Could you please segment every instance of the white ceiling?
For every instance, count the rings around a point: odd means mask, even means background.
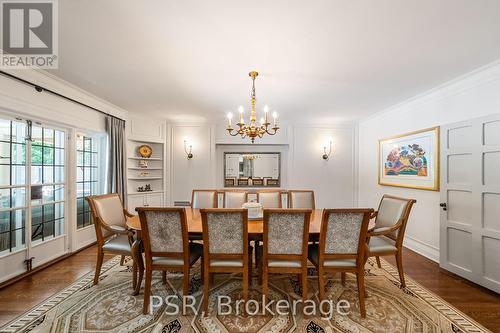
[[[265,104],[278,111],[283,121],[342,122],[362,118],[500,58],[500,0],[379,0],[375,1],[261,0],[246,1],[234,0],[158,0],[154,1],[104,0],[59,0],[60,43],[59,69],[52,73],[129,111],[153,114],[179,121],[199,121],[221,117],[241,104],[248,108],[251,81],[246,73],[255,68],[260,74],[256,84],[259,109]]]

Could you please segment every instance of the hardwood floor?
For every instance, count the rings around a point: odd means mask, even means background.
[[[454,275],[442,271],[437,264],[405,248],[404,255],[405,273],[424,286],[493,332],[500,332],[500,295],[485,289]],[[55,293],[61,290],[90,271],[94,270],[96,257],[96,246],[84,250],[66,259],[0,290],[0,326],[15,318]],[[392,265],[396,261],[389,257],[385,257]],[[113,257],[108,255],[105,260]]]
[[[96,254],[96,246],[93,246],[55,264],[50,266],[45,269],[0,290],[0,326],[5,324],[69,285],[90,271],[95,270]],[[105,255],[105,260],[111,259],[113,255]]]

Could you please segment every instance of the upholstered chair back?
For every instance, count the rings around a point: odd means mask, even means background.
[[[333,212],[329,214],[327,221],[328,225],[327,227],[325,247],[324,252],[328,254],[357,254],[359,246],[362,227],[364,215],[362,212]]]
[[[288,194],[289,208],[310,209],[315,209],[315,204],[314,191],[296,191],[292,190],[288,192]]]
[[[102,228],[98,221],[99,219],[108,226],[123,230],[126,230],[126,220],[122,203],[118,194],[113,192],[112,194],[108,194],[88,197],[89,204],[96,224],[96,231],[101,233],[102,237],[110,236],[112,233]]]
[[[247,202],[247,192],[243,191],[228,191],[224,192],[224,208],[242,208],[242,205]]]
[[[200,209],[207,208],[217,208],[217,192],[214,190],[193,190],[192,195],[191,207]]]
[[[183,252],[184,246],[187,241],[187,233],[185,219],[185,212],[184,208],[140,208],[138,211],[140,215],[141,223],[141,228],[143,235],[145,253],[179,253]]]
[[[377,215],[376,219],[376,223],[377,229],[386,227],[388,228],[392,227],[402,220],[405,216],[409,202],[410,201],[406,199],[384,196],[381,201],[379,206]],[[391,235],[396,239],[401,229],[393,231]]]
[[[282,207],[281,198],[281,192],[277,191],[268,191],[270,192],[262,191],[258,191],[257,194],[257,201],[262,204],[263,208],[280,208]]]
[[[320,258],[327,256],[331,259],[335,257],[340,258],[349,259],[364,260],[364,253],[368,228],[370,217],[374,209],[368,209],[354,208],[352,209],[329,209],[324,211],[320,235]]]
[[[205,212],[202,211],[202,217],[207,216],[203,222],[204,244],[206,246],[205,240],[208,240],[208,254],[244,254],[244,246],[248,246],[248,244],[244,244],[244,236],[247,229],[247,219],[245,218],[248,213],[247,210],[241,209],[222,209],[218,210],[208,210]]]
[[[302,210],[295,211],[291,210],[272,209],[268,210],[264,210],[264,243],[267,243],[267,253],[273,255],[273,254],[284,255],[302,255],[304,251],[307,247],[310,218],[310,211]]]

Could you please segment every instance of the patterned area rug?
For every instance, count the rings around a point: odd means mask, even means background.
[[[335,303],[345,299],[351,306],[349,314],[342,315],[335,312],[331,318],[310,315],[300,310],[294,315],[290,314],[272,315],[263,311],[257,315],[235,314],[224,315],[217,311],[218,296],[228,296],[238,300],[241,292],[241,278],[222,274],[216,275],[210,295],[209,316],[201,313],[202,286],[199,266],[192,268],[190,294],[195,297],[197,313],[188,307],[183,314],[172,315],[173,306],[157,303],[150,315],[142,315],[143,295],[131,296],[131,271],[129,266],[119,266],[119,256],[105,263],[98,286],[92,286],[93,272],[87,275],[72,285],[0,329],[0,332],[160,332],[165,333],[192,332],[306,332],[314,333],[411,332],[475,333],[490,332],[444,301],[409,278],[405,289],[400,289],[397,270],[382,259],[382,269],[377,268],[374,262],[370,260],[365,268],[367,295],[366,302],[367,316],[364,320],[360,317],[355,276],[348,274],[345,286],[341,284],[339,275],[330,277],[326,287],[326,296]],[[301,289],[297,276],[283,275],[272,275],[270,281],[269,300],[285,300],[291,303],[300,299]],[[169,272],[166,286],[162,283],[160,275],[154,275],[152,291],[155,296],[164,297],[182,294],[182,275]],[[318,304],[316,272],[311,268],[309,280],[309,299]],[[260,302],[262,298],[256,275],[250,291],[250,298]],[[181,299],[172,297],[171,302],[182,308]]]

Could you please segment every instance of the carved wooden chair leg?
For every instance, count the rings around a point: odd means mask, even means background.
[[[95,273],[93,284],[96,285],[98,284],[102,265],[104,256],[104,254],[102,251],[98,251],[97,256],[96,270]]]

